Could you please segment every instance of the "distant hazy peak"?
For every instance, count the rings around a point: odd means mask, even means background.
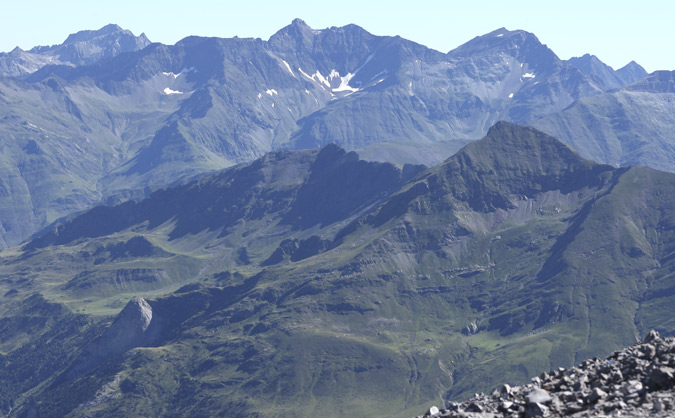
[[[647,72],[643,67],[633,60],[627,64],[623,67],[616,71],[620,71],[624,70],[629,71],[642,71],[646,76]]]
[[[589,65],[602,65],[613,70],[612,67],[606,64],[600,60],[597,56],[587,53],[580,57],[572,57],[567,61],[583,70],[585,68],[580,68]]]
[[[122,29],[121,27],[115,24],[109,24],[97,30],[83,30],[69,35],[63,43],[64,44],[86,41],[102,36],[118,33],[124,33],[133,35],[130,31]]]
[[[273,43],[281,38],[285,36],[289,36],[293,38],[308,38],[325,34],[328,32],[342,32],[346,31],[353,32],[358,32],[370,35],[366,30],[359,26],[354,24],[350,24],[340,27],[334,27],[318,30],[311,27],[303,20],[299,18],[296,18],[288,25],[282,28],[270,37],[270,42]]]
[[[299,18],[292,19],[291,26],[298,27],[302,27],[311,28],[305,21]]]
[[[299,38],[310,37],[320,33],[320,30],[315,30],[308,25],[304,20],[297,18],[291,22],[291,24],[283,27],[270,37],[269,41],[272,42],[277,39],[286,36],[293,38]]]
[[[675,93],[675,71],[655,71],[644,78],[626,87],[626,90],[633,91],[638,91],[654,93]]]
[[[633,61],[616,71],[610,66],[601,61],[598,57],[587,53],[580,57],[572,57],[567,62],[602,82],[605,90],[619,88],[623,86],[631,84],[647,76],[647,72],[639,65]]]
[[[332,27],[320,30],[313,29],[300,19],[295,19],[290,25],[286,26],[271,36],[266,45],[269,49],[279,56],[284,58],[295,72],[299,68],[309,74],[313,74],[317,71],[323,74],[329,74],[334,70],[341,74],[345,74],[358,68],[373,51],[377,44],[383,37],[374,36],[361,27],[352,24],[340,27]]]
[[[448,53],[448,57],[455,59],[475,58],[505,54],[514,57],[519,63],[527,63],[530,69],[535,69],[541,72],[558,66],[561,61],[553,51],[545,45],[532,33],[522,30],[511,31],[504,28],[500,28],[487,34],[476,37]]]
[[[597,56],[586,53],[580,57],[571,57],[567,62],[585,73],[594,77],[597,81],[601,83],[603,89],[606,90],[618,88],[626,84],[616,73],[613,68],[600,60]]]
[[[632,61],[616,71],[617,75],[626,85],[631,84],[641,79],[645,78],[648,74],[646,70],[640,65],[634,61]]]
[[[83,30],[69,35],[62,44],[50,46],[37,46],[28,51],[34,53],[41,53],[58,49],[71,45],[107,39],[116,39],[123,38],[128,41],[133,41],[137,47],[133,49],[140,49],[150,44],[151,42],[144,33],[136,37],[130,30],[124,29],[115,24],[109,24],[97,30]]]
[[[543,46],[536,36],[529,32],[522,30],[509,30],[505,28],[500,28],[484,35],[478,36],[463,44],[457,48],[449,52],[450,56],[463,57],[473,55],[479,55],[491,52],[495,50],[508,50],[520,48],[524,43],[532,43]]]

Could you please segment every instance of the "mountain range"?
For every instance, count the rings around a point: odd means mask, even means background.
[[[632,344],[650,328],[672,336],[675,326],[671,313],[675,295],[672,278],[675,243],[675,175],[640,166],[618,168],[586,160],[567,145],[536,129],[499,122],[480,140],[472,142],[440,164],[431,168],[366,161],[332,143],[319,149],[272,152],[259,159],[150,194],[147,198],[92,209],[47,230],[23,246],[0,252],[0,291],[4,299],[0,309],[0,408],[11,417],[86,416],[412,416],[426,405],[465,398],[503,382],[520,383],[543,371],[569,366]]]
[[[259,39],[187,37],[174,45],[151,44],[144,34],[137,37],[115,25],[71,35],[63,44],[0,55],[0,143],[4,149],[0,165],[0,246],[15,246],[54,222],[95,205],[142,198],[154,190],[184,182],[225,167],[249,162],[273,150],[314,148],[333,143],[373,160],[432,166],[439,163],[471,141],[483,136],[499,119],[535,126],[570,143],[589,159],[612,164],[642,164],[673,171],[669,131],[671,93],[663,90],[663,83],[650,83],[651,89],[639,87],[648,74],[634,62],[616,72],[591,55],[564,61],[529,32],[500,29],[474,39],[446,54],[398,37],[375,36],[355,25],[315,30],[298,18],[265,41]],[[593,100],[603,101],[581,126],[573,109]],[[640,113],[641,105],[661,110],[666,119],[651,122]],[[643,135],[645,127],[660,136]],[[634,98],[616,103],[615,96]]]
[[[46,66],[69,66],[76,67],[89,65],[112,58],[122,53],[138,51],[148,46],[150,42],[144,34],[137,37],[127,30],[122,29],[117,25],[111,24],[95,31],[87,30],[78,32],[69,36],[62,44],[50,46],[37,46],[25,52],[18,47],[8,53],[0,53],[0,77],[11,77],[24,78]]]
[[[399,37],[376,36],[355,25],[315,30],[298,18],[268,39],[188,37],[171,46],[153,42],[114,25],[70,35],[62,44],[0,54],[0,296],[0,417],[214,416],[243,417],[366,416],[410,417],[428,405],[463,399],[504,382],[519,384],[542,372],[579,363],[630,345],[652,329],[674,336],[675,173],[673,71],[647,72],[634,61],[616,71],[590,54],[564,61],[529,32],[500,28],[444,53]]]

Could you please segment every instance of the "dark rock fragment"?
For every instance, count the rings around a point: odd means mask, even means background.
[[[670,387],[675,384],[675,369],[668,367],[658,367],[653,370],[649,375],[649,384],[650,388],[655,389],[665,389]]]
[[[528,405],[527,410],[526,417],[532,417],[545,416],[548,412],[548,408],[544,405],[540,403],[535,402]]]
[[[473,402],[469,404],[465,411],[468,412],[476,412],[480,413],[485,411],[485,408],[478,403],[474,402]]]

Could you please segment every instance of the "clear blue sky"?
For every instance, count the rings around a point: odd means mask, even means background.
[[[501,27],[526,30],[534,33],[563,59],[589,52],[617,69],[634,59],[650,72],[659,69],[675,70],[675,54],[672,47],[675,36],[675,0],[636,1],[574,0],[557,1],[427,0],[370,2],[362,0],[317,1],[289,0],[269,1],[247,0],[228,1],[204,0],[165,1],[145,0],[116,0],[103,2],[87,0],[56,1],[33,0],[5,2],[0,8],[3,17],[0,26],[0,51],[8,51],[17,46],[26,49],[36,45],[60,44],[70,33],[85,29],[97,29],[108,23],[115,23],[138,34],[144,31],[151,41],[173,44],[187,35],[258,37],[266,39],[297,16],[316,29],[355,23],[378,35],[397,35],[445,52],[477,36]]]

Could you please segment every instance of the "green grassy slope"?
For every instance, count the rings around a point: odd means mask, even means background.
[[[469,145],[440,165],[410,177],[392,165],[365,163],[333,146],[316,151],[281,153],[182,187],[159,192],[142,203],[92,211],[67,223],[24,248],[2,252],[0,292],[19,305],[37,292],[60,308],[66,324],[90,321],[70,328],[72,333],[54,337],[70,354],[39,379],[24,381],[13,397],[16,416],[119,416],[372,416],[404,416],[422,405],[466,397],[504,381],[520,383],[536,374],[628,345],[650,328],[672,335],[672,262],[675,215],[670,200],[675,188],[674,175],[638,167],[618,169],[584,160],[561,142],[532,129],[499,123],[482,140]],[[158,339],[102,361],[85,375],[63,374],[133,295],[148,297]],[[3,329],[2,359],[12,358],[38,341],[10,326]],[[6,362],[12,372],[19,364]],[[13,377],[2,377],[5,386]]]

